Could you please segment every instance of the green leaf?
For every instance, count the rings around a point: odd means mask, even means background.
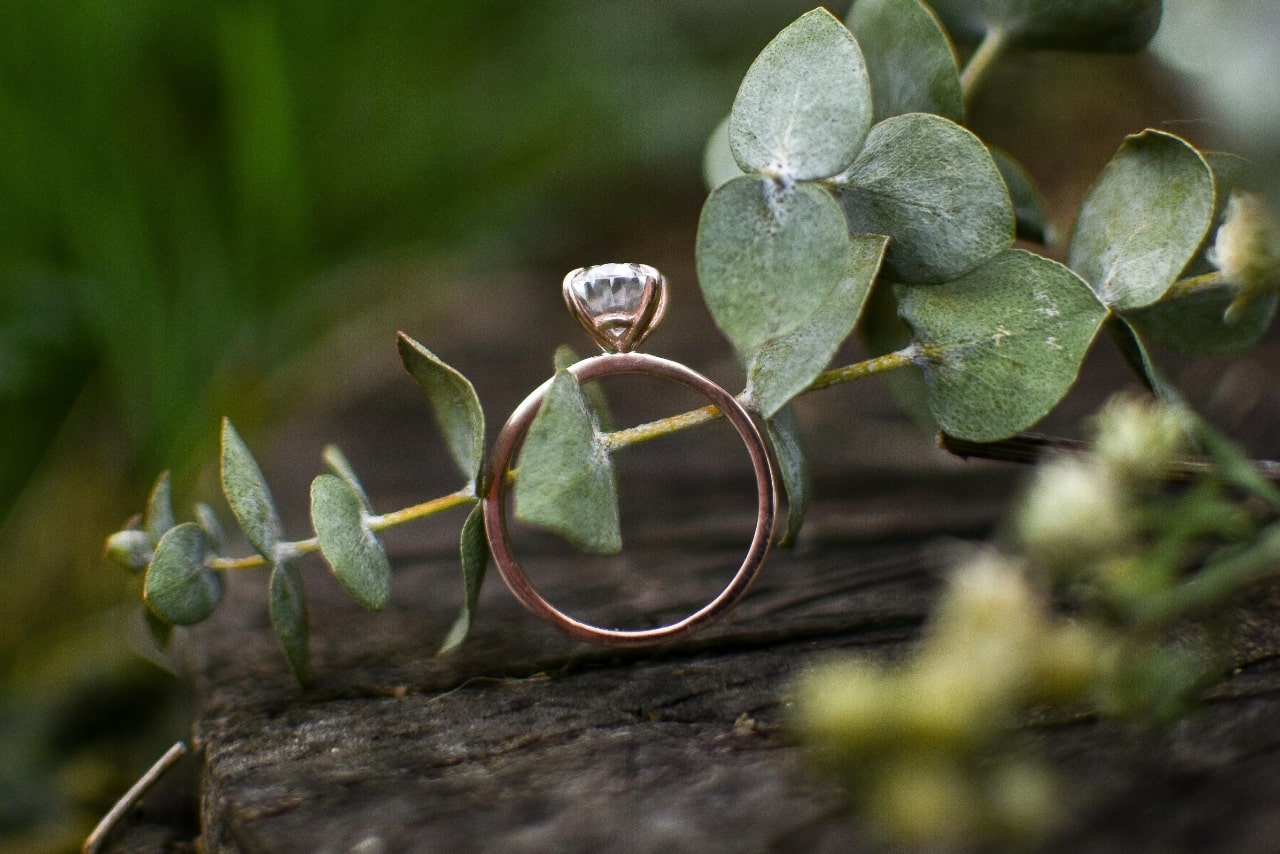
[[[1135,329],[1126,318],[1112,314],[1107,325],[1112,338],[1125,361],[1144,384],[1155,396],[1169,403],[1177,405],[1184,409],[1188,408],[1180,393],[1164,376],[1150,356],[1145,344]]]
[[[730,142],[734,157],[744,171],[761,173],[786,182],[829,178],[847,168],[860,148],[871,124],[872,100],[866,66],[856,40],[848,30],[826,10],[819,8],[802,15],[769,43],[749,68],[739,89],[730,116]]]
[[[792,407],[783,408],[764,423],[787,497],[788,507],[785,531],[778,544],[784,547],[793,545],[800,531],[811,504],[812,492],[812,473],[802,441],[799,425]]]
[[[887,238],[876,235],[861,235],[849,240],[848,261],[846,271],[823,303],[810,318],[788,334],[767,341],[752,357],[748,365],[747,399],[767,419],[772,418],[794,396],[805,389],[821,372],[856,324],[883,257]]]
[[[204,567],[209,548],[208,540],[202,529],[194,523],[183,523],[171,528],[158,543],[144,583],[144,598],[153,613],[161,619],[175,625],[188,625],[200,622],[212,614],[223,594],[223,585],[220,575]]]
[[[711,190],[732,179],[744,174],[734,158],[730,142],[729,131],[730,117],[726,116],[708,138],[703,155],[703,174],[707,189]]]
[[[702,208],[697,241],[697,271],[703,294],[714,320],[745,360],[767,341],[791,332],[814,315],[845,275],[848,262],[848,230],[839,206],[825,189],[808,183],[784,189],[752,175],[734,179],[713,191]]]
[[[1016,237],[1041,244],[1047,244],[1052,239],[1051,230],[1045,213],[1043,200],[1032,179],[1021,164],[1004,150],[991,146],[989,150],[1010,194],[1014,209]]]
[[[136,573],[146,568],[152,557],[154,544],[146,531],[133,529],[125,529],[112,534],[107,538],[105,548],[105,558],[113,564],[128,571]]]
[[[224,539],[222,527],[216,514],[207,504],[201,502],[196,504],[194,509],[197,522],[204,531],[208,538],[212,549],[216,550],[220,549]]]
[[[331,444],[325,447],[322,452],[322,459],[329,470],[348,484],[360,497],[365,510],[371,512],[371,505],[367,495],[348,459],[338,446]]]
[[[460,539],[460,552],[464,586],[464,605],[441,645],[439,653],[443,654],[459,646],[469,634],[477,611],[479,595],[482,587],[489,559],[489,549],[485,531],[482,504],[476,504],[464,523]]]
[[[398,336],[398,349],[405,368],[418,383],[428,398],[453,460],[469,483],[475,484],[480,474],[484,452],[484,418],[478,397],[471,383],[461,374],[449,366],[411,337],[402,332]]]
[[[143,525],[148,537],[154,546],[166,532],[177,524],[172,503],[170,474],[167,470],[161,474],[156,481],[148,498]]]
[[[613,416],[602,383],[591,383],[581,388],[583,393],[601,431],[606,432],[612,429],[614,422]],[[558,372],[566,369],[582,359],[569,345],[560,345],[553,354],[554,370]]]
[[[601,554],[616,554],[622,549],[616,477],[612,460],[600,442],[597,427],[577,380],[565,370],[556,375],[528,431],[519,459],[519,471],[514,490],[516,515],[521,520],[555,532],[583,550]]]
[[[283,561],[272,568],[269,585],[269,614],[273,629],[283,648],[292,670],[298,682],[305,685],[309,678],[309,630],[305,594],[301,576],[293,565]]]
[[[171,642],[175,625],[158,617],[149,607],[143,607],[144,622],[149,633],[158,650],[165,651]]]
[[[224,418],[222,434],[221,477],[223,492],[250,545],[270,562],[275,562],[275,550],[282,537],[279,517],[258,463],[229,420]]]
[[[933,12],[919,0],[857,0],[846,21],[861,47],[868,69],[872,89],[875,121],[911,112],[935,113],[958,122],[964,121],[964,105],[959,73],[952,45]]]
[[[900,351],[913,342],[911,331],[899,316],[897,300],[893,284],[881,278],[874,284],[863,313],[859,329],[860,337],[872,356],[878,356]],[[927,387],[923,376],[919,371],[905,370],[893,370],[884,375],[883,380],[895,403],[925,434],[932,435],[938,433],[938,426],[930,411]]]
[[[1025,48],[1101,52],[1123,52],[1139,50],[1148,43],[1160,24],[1162,0],[930,0],[931,5],[955,38],[967,41],[976,40],[989,30],[1002,30],[1011,44]]]
[[[1239,353],[1256,345],[1266,333],[1276,313],[1278,296],[1273,293],[1253,299],[1228,323],[1224,318],[1225,311],[1239,298],[1239,288],[1231,283],[1217,286],[1198,288],[1176,296],[1162,299],[1146,307],[1125,313],[1125,318],[1141,333],[1157,343],[1180,352],[1207,355],[1221,355]]]
[[[367,512],[361,494],[346,481],[334,474],[323,474],[315,477],[311,487],[311,518],[324,557],[349,595],[368,610],[380,610],[386,606],[391,594],[391,568],[381,543],[369,527]]]
[[[973,134],[947,119],[922,112],[887,119],[873,127],[865,146],[848,172],[839,179],[839,195],[852,233],[885,234],[892,238],[885,257],[885,273],[893,280],[910,284],[942,282],[957,278],[1011,245],[1014,231],[1013,207],[1006,187],[987,148]]]
[[[945,433],[974,441],[996,441],[1028,428],[1051,410],[1074,383],[1080,364],[1108,313],[1078,276],[1058,263],[1021,250],[1008,250],[964,277],[940,286],[897,288],[901,315],[911,328],[920,348],[918,359],[926,379],[932,415]]]
[[[1090,284],[1103,302],[1121,312],[1149,305],[1161,297],[1196,254],[1212,222],[1215,190],[1212,171],[1203,157],[1183,139],[1160,131],[1149,130],[1127,138],[1087,195],[1078,217],[1069,252],[1069,265]]]

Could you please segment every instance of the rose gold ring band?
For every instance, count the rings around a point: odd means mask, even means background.
[[[538,591],[517,560],[511,548],[506,521],[507,473],[552,381],[548,381],[530,394],[514,411],[498,436],[490,456],[483,499],[486,531],[494,561],[507,587],[528,610],[575,639],[615,647],[636,647],[674,640],[694,633],[722,616],[743,596],[759,572],[771,543],[777,504],[776,487],[765,444],[747,412],[729,392],[697,372],[679,363],[642,353],[606,353],[580,361],[567,369],[581,383],[619,374],[644,374],[670,380],[701,394],[719,409],[746,445],[757,483],[758,510],[753,538],[741,566],[726,587],[703,608],[670,625],[635,630],[599,627],[577,620],[550,604]]]

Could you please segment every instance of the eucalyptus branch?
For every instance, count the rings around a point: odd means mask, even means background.
[[[1215,271],[1196,276],[1178,280],[1173,283],[1161,299],[1170,299],[1180,297],[1199,290],[1223,286],[1229,282],[1219,271]]]
[[[604,435],[601,440],[605,449],[611,451],[679,432],[721,418],[721,413],[717,407],[709,405],[694,410],[624,429],[613,431]],[[803,394],[882,373],[912,364],[922,352],[920,348],[913,346],[899,351],[823,372],[799,394]]]

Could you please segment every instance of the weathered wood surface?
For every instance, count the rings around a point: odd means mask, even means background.
[[[462,516],[428,521],[389,538],[397,572],[391,606],[383,614],[365,615],[322,570],[309,573],[316,683],[304,691],[294,686],[266,622],[264,580],[249,573],[235,579],[230,600],[215,620],[193,633],[205,846],[209,852],[588,851],[878,851],[884,848],[849,809],[837,785],[810,770],[787,730],[789,684],[810,663],[831,652],[856,649],[887,657],[903,655],[925,617],[951,540],[989,534],[1020,473],[1009,466],[958,462],[932,450],[891,413],[881,391],[835,390],[804,412],[818,469],[817,500],[809,530],[796,551],[774,553],[758,583],[730,618],[689,641],[646,651],[613,652],[571,642],[523,612],[491,574],[473,636],[461,650],[440,658],[433,653],[461,601],[454,541]],[[1044,851],[1269,852],[1280,846],[1280,685],[1273,617],[1263,604],[1254,609],[1241,656],[1250,663],[1199,714],[1166,733],[1141,738],[1090,722],[1035,733],[1068,777],[1073,817]],[[656,451],[627,561],[601,568],[530,547],[530,565],[556,602],[591,615],[630,605],[643,617],[667,621],[705,602],[736,563],[747,539],[729,535],[750,523],[748,469],[714,453],[673,462]],[[304,419],[281,437],[266,466],[283,504],[299,509],[321,442],[336,438],[349,450],[381,509],[453,489],[424,407],[411,390],[397,385],[380,388],[337,415]],[[544,332],[505,351],[436,348],[474,379],[494,419],[544,376],[553,342],[573,335],[568,325],[549,319]],[[706,369],[710,354],[677,335],[651,347]],[[678,569],[652,588],[631,581],[652,565]]]

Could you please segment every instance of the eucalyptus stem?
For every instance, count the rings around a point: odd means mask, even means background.
[[[601,439],[605,449],[610,451],[675,433],[722,417],[720,410],[712,404],[691,411],[605,434]],[[807,393],[846,382],[857,380],[912,364],[922,351],[913,345],[899,351],[827,371],[819,375],[801,394]]]
[[[1216,271],[1175,281],[1161,299],[1168,299],[1182,296],[1200,289],[1215,287],[1225,284],[1226,280],[1220,272]]]
[[[369,531],[378,532],[403,524],[430,516],[477,501],[474,489],[469,485],[456,492],[385,514],[369,516],[366,521]],[[260,554],[239,558],[226,558],[216,557],[205,562],[208,568],[218,570],[237,570],[261,567],[268,565],[268,560]],[[281,552],[292,557],[313,553],[321,549],[318,538],[312,537],[300,541],[281,543],[279,547]]]
[[[990,70],[996,59],[1004,50],[1008,43],[1007,30],[999,27],[993,27],[987,31],[963,70],[960,80],[963,99],[966,105],[970,103],[975,92]]]

